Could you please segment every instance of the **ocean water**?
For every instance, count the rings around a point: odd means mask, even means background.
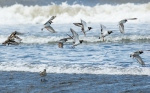
[[[7,38],[11,32],[16,30],[25,34],[19,37],[23,39],[21,44],[16,46],[12,45],[6,46],[1,45],[0,54],[1,52],[0,69],[2,71],[21,71],[38,72],[42,69],[46,68],[48,73],[78,73],[101,74],[127,74],[146,75],[150,75],[149,71],[150,69],[150,59],[149,61],[150,51],[145,51],[141,56],[144,61],[146,65],[144,67],[137,63],[136,59],[130,58],[130,54],[138,50],[149,50],[150,44],[149,46],[150,40],[150,32],[148,28],[149,24],[126,23],[125,28],[125,34],[121,34],[118,29],[117,25],[112,23],[104,24],[110,29],[115,30],[113,34],[105,38],[105,42],[98,38],[100,33],[100,24],[91,23],[90,25],[94,28],[89,32],[87,32],[87,36],[85,38],[79,27],[77,27],[72,24],[52,24],[53,28],[56,29],[57,33],[51,33],[47,30],[41,31],[42,24],[36,24],[14,25],[1,25],[1,37],[0,35],[1,40],[0,43],[4,42]],[[72,39],[66,42],[63,49],[58,48],[58,41],[63,38],[68,37],[66,34],[67,33],[71,35],[70,28],[74,29],[79,35],[80,39],[84,40],[84,43],[73,48],[72,47]]]
[[[7,38],[13,31],[18,31],[24,34],[18,37],[22,38],[22,43],[19,45],[0,46],[0,63],[1,79],[5,79],[8,75],[9,78],[11,72],[18,73],[14,75],[18,75],[13,77],[20,78],[13,81],[18,83],[16,84],[26,84],[28,83],[37,85],[40,83],[35,83],[34,78],[40,78],[37,73],[41,71],[46,68],[48,75],[48,77],[52,77],[53,79],[48,78],[48,84],[52,81],[54,85],[59,82],[60,86],[63,77],[71,77],[64,80],[71,79],[73,83],[75,79],[79,79],[77,84],[79,85],[82,83],[84,87],[79,90],[73,91],[77,93],[89,92],[84,88],[91,86],[93,90],[88,91],[92,92],[96,93],[96,90],[103,92],[112,92],[98,89],[99,88],[107,88],[105,85],[112,81],[111,84],[119,84],[115,90],[114,87],[108,88],[116,93],[122,89],[118,89],[123,84],[122,91],[131,90],[126,86],[130,83],[130,79],[134,84],[141,80],[136,86],[138,87],[131,88],[132,92],[138,92],[143,90],[141,89],[148,89],[144,93],[148,93],[150,85],[150,58],[150,51],[145,51],[150,49],[150,21],[149,17],[150,13],[150,3],[143,3],[139,4],[129,3],[115,5],[107,4],[91,6],[85,5],[75,4],[71,5],[65,2],[59,4],[51,3],[50,5],[45,5],[41,6],[37,5],[28,6],[20,4],[15,4],[10,6],[0,7],[0,17],[1,21],[0,26],[0,43],[4,42]],[[64,48],[58,48],[58,41],[63,38],[67,37],[66,33],[71,35],[70,28],[74,29],[79,35],[80,39],[84,40],[83,44],[79,45],[72,49],[72,40],[67,41],[64,45]],[[73,25],[72,23],[76,22],[80,22],[80,18],[81,19],[85,20],[90,27],[94,28],[88,32],[86,38],[82,33],[80,28]],[[56,33],[51,33],[45,29],[41,31],[43,24],[53,15],[57,16],[53,21],[54,23],[50,25],[58,32]],[[100,34],[100,24],[105,25],[109,30],[113,30],[113,33],[109,36],[106,37],[104,42],[98,38]],[[146,65],[142,67],[134,58],[130,58],[130,54],[138,50],[142,50],[145,52],[140,55]],[[121,20],[127,18],[131,18],[136,16],[137,20],[129,20],[125,25],[125,34],[121,34],[119,30],[118,23]],[[0,82],[1,84],[0,89],[6,88],[3,92],[14,90],[18,92],[15,88],[7,86],[10,84],[11,86],[18,87],[11,79],[12,83],[8,83],[9,79],[8,79],[7,83]],[[103,82],[99,82],[104,86],[96,86],[94,83],[93,88],[91,85],[91,83],[87,83],[90,79],[96,83],[96,80],[103,79],[107,76],[108,81],[107,83]],[[66,93],[71,92],[73,88],[78,86],[74,85],[70,88],[64,87],[69,91],[63,91]],[[41,92],[37,89],[43,85],[39,85],[32,89],[34,89],[33,93]],[[29,81],[27,81],[31,78],[27,78],[21,79],[23,77],[22,73],[31,77],[34,77]],[[53,92],[62,92],[60,87],[60,89],[54,89]],[[24,86],[19,90],[25,91]],[[49,87],[53,87],[50,84],[48,88],[46,86],[47,92]],[[145,84],[146,85],[140,86],[138,84]],[[117,76],[117,81],[113,79]],[[123,81],[120,79],[128,79]],[[34,76],[30,73],[34,73]],[[145,80],[141,79],[145,77]],[[82,82],[80,83],[80,79]]]

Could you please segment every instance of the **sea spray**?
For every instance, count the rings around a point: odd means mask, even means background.
[[[0,24],[25,24],[29,23],[36,24],[42,24],[48,20],[51,16],[56,15],[57,17],[54,21],[55,24],[59,24],[68,23],[79,22],[81,18],[82,19],[87,20],[85,21],[93,23],[102,22],[118,22],[123,19],[126,18],[130,18],[135,17],[139,19],[136,21],[131,21],[133,22],[140,23],[138,22],[148,23],[150,22],[150,18],[149,20],[148,18],[150,14],[150,3],[144,4],[135,4],[131,3],[116,5],[112,5],[106,4],[102,5],[98,4],[94,6],[88,6],[76,4],[72,5],[70,5],[65,2],[63,3],[58,5],[54,3],[51,4],[46,6],[37,6],[39,5],[31,6],[25,6],[20,4],[16,4],[11,6],[0,7],[0,16],[1,22]]]

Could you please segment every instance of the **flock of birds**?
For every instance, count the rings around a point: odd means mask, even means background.
[[[82,43],[83,41],[84,40],[79,40],[79,36],[76,31],[74,31],[71,27],[70,30],[72,34],[72,36],[68,34],[67,33],[68,37],[67,38],[63,38],[59,40],[58,45],[59,48],[63,48],[63,44],[69,39],[73,39],[73,43],[72,47],[75,48],[75,46],[76,46]],[[6,41],[1,44],[6,45],[16,45],[20,44],[20,43],[22,39],[17,36],[17,35],[21,35],[22,34],[16,31],[14,31],[14,33],[13,31],[9,37],[8,37]],[[87,26],[87,23],[83,20],[81,18],[81,22],[79,23],[72,23],[76,26],[80,27],[82,32],[83,32],[84,36],[86,36],[86,32],[90,31],[90,30],[94,28]],[[51,25],[53,23],[52,19],[53,21],[56,17],[57,16],[52,16],[44,25],[42,29],[41,27],[41,30],[46,29],[52,33],[56,33],[56,32]],[[112,31],[107,30],[105,26],[101,24],[100,23],[101,30],[100,28],[101,33],[99,37],[99,39],[101,39],[101,37],[104,42],[104,38],[114,32]],[[145,65],[145,64],[142,59],[139,55],[143,53],[143,52],[141,49],[140,51],[136,51],[132,54],[129,56],[135,58],[137,60],[139,64],[144,65]],[[128,19],[124,19],[120,21],[119,22],[118,27],[119,25],[119,29],[122,34],[124,34],[124,23],[125,23],[129,20],[135,20],[138,18],[126,18]],[[40,76],[46,76],[46,69],[44,69],[44,71],[40,73]],[[45,81],[45,79],[41,79],[41,81]],[[150,51],[150,50],[144,50],[146,51]]]

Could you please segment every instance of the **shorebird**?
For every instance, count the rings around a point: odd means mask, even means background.
[[[81,29],[81,30],[84,34],[84,36],[86,36],[86,32],[90,31],[92,28],[93,27],[88,27],[86,22],[85,21],[81,19],[81,23],[72,23],[75,25],[82,28]]]
[[[74,48],[76,46],[82,43],[83,41],[84,40],[79,40],[79,36],[71,27],[70,30],[72,33],[74,42],[72,47]]]
[[[56,33],[56,31],[48,24],[46,24],[46,26],[45,24],[43,28],[41,28],[42,32],[44,28],[46,29],[52,33]]]
[[[52,22],[53,24],[52,20],[55,19],[56,16],[52,16],[44,25],[49,24],[49,26]]]
[[[13,40],[7,39],[6,41],[1,44],[5,45],[7,44],[8,45],[18,45],[19,43]]]
[[[21,35],[22,33],[15,31],[13,32],[12,32],[10,36],[9,35],[8,39],[13,40],[18,39],[20,42],[22,39],[15,35]]]
[[[59,48],[63,48],[63,42],[64,44],[67,40],[67,38],[62,38],[64,39],[60,39],[58,42],[58,46]]]
[[[126,18],[128,19],[124,19],[120,21],[119,22],[119,29],[122,34],[124,34],[124,23],[125,23],[129,20],[136,20],[138,18]]]
[[[70,37],[63,38],[58,41],[58,46],[59,48],[63,48],[63,43],[67,42],[69,38],[70,39],[73,39],[73,36],[71,36],[68,34],[66,34]]]
[[[43,71],[44,72],[40,72],[40,76],[43,77],[44,77],[47,75],[46,70],[45,68]],[[42,81],[41,82],[45,81],[45,78],[40,80]]]
[[[9,46],[9,44],[13,45],[17,45],[23,40],[21,38],[16,35],[21,35],[22,33],[15,31],[14,32],[13,31],[9,37],[8,37],[6,41],[1,44],[5,45],[8,44]]]
[[[144,65],[145,65],[145,64],[142,59],[139,55],[143,53],[143,51],[141,50],[139,51],[137,51],[132,54],[130,54],[130,58],[131,57],[135,58],[138,62],[139,64]]]
[[[101,24],[100,27],[101,25],[101,30],[100,28],[101,33],[99,39],[102,37],[104,42],[104,37],[105,37],[111,34],[112,32],[113,34],[113,31],[109,31],[105,29],[107,28],[105,26]]]
[[[51,24],[52,22],[53,24],[52,20],[57,16],[52,16],[44,25],[44,27],[40,29],[43,31],[44,28],[51,32],[52,33],[56,33],[56,31],[50,26]]]

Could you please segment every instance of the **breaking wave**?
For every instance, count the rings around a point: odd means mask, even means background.
[[[109,36],[105,38],[105,41],[108,42],[126,42],[124,43],[133,42],[138,42],[142,43],[143,41],[143,43],[148,42],[150,42],[150,35],[130,35],[126,36],[116,36],[118,37],[114,36]],[[51,43],[55,43],[59,42],[60,39],[65,38],[64,36],[58,36],[60,37],[55,36],[51,36],[41,37],[37,36],[39,37],[35,36],[20,36],[21,39],[22,37],[22,43],[27,44],[44,44]],[[82,40],[84,40],[85,43],[98,43],[103,42],[102,39],[97,38],[99,37],[94,36],[88,37],[80,36],[81,41]],[[7,38],[6,36],[2,35],[0,35],[0,43],[4,42]],[[73,41],[74,40],[70,39],[67,41],[69,43]]]
[[[46,68],[48,73],[68,73],[70,74],[74,73],[79,74],[116,74],[120,75],[124,74],[139,75],[150,75],[149,71],[150,69],[149,67],[120,67],[107,66],[103,66],[99,65],[93,66],[86,64],[83,65],[79,64],[69,64],[71,65],[67,64],[56,65],[36,64],[37,65],[22,62],[20,63],[12,63],[2,62],[0,65],[0,71],[22,71],[35,72],[39,72],[42,70],[40,69]]]
[[[117,22],[121,20],[121,19],[134,17],[138,18],[138,20],[133,22],[138,22],[149,23],[150,21],[149,17],[150,13],[150,3],[144,4],[135,4],[131,3],[116,5],[108,5],[110,4],[99,5],[99,4],[92,7],[90,6],[80,5],[78,4],[70,5],[65,2],[64,3],[57,5],[54,3],[50,4],[52,5],[42,6],[37,6],[39,5],[31,6],[25,6],[20,4],[16,4],[11,6],[0,7],[0,16],[1,22],[0,24],[26,24],[30,23],[35,24],[42,24],[49,19],[52,15],[56,15],[57,16],[55,20],[54,19],[54,23],[58,24],[61,23],[68,23],[77,22],[81,19],[83,19],[87,21],[88,22]]]

